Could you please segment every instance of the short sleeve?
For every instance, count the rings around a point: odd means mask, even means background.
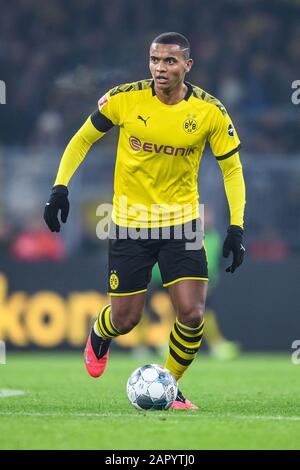
[[[217,160],[222,160],[229,157],[235,153],[240,149],[241,144],[237,133],[229,116],[226,111],[224,107],[220,107],[214,106],[210,127],[210,130],[208,139],[211,149]]]

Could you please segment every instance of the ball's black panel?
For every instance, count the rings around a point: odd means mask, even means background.
[[[168,401],[161,401],[159,402],[155,402],[153,405],[152,409],[155,410],[164,410],[168,403],[166,402]]]
[[[148,364],[149,365],[145,365],[140,368],[140,370],[141,372],[147,369],[152,368],[152,366]]]
[[[153,403],[149,396],[144,395],[140,395],[137,399],[136,401],[137,405],[143,409],[148,410],[152,409],[153,407]]]

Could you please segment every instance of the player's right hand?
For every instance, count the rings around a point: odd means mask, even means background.
[[[57,185],[52,188],[52,191],[50,197],[45,207],[44,212],[44,219],[51,232],[60,232],[60,223],[58,219],[58,211],[61,210],[61,220],[64,224],[67,220],[69,209],[68,190],[66,186],[62,185]]]

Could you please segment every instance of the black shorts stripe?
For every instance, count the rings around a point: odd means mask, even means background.
[[[184,366],[188,366],[192,363],[194,358],[188,360],[181,358],[171,347],[169,348],[170,354],[179,364],[180,364]]]
[[[196,354],[199,349],[199,346],[192,349],[191,348],[187,348],[183,345],[178,342],[173,335],[173,334],[171,331],[170,338],[171,343],[184,353],[193,355]]]
[[[179,329],[176,323],[174,324],[174,328],[177,334],[181,339],[190,343],[194,343],[201,340],[203,335],[204,334],[197,335],[199,336],[191,337],[185,336]]]
[[[241,147],[241,145],[240,143],[237,147],[228,153],[222,156],[217,156],[215,157],[218,161],[226,159],[233,155],[239,151]]]

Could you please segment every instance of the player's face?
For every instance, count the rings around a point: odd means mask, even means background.
[[[171,90],[183,82],[185,75],[191,68],[193,63],[192,59],[186,59],[183,52],[180,49],[180,45],[170,44],[162,44],[152,43],[150,50],[150,63],[149,65],[151,74],[154,80],[155,87],[165,91]]]

